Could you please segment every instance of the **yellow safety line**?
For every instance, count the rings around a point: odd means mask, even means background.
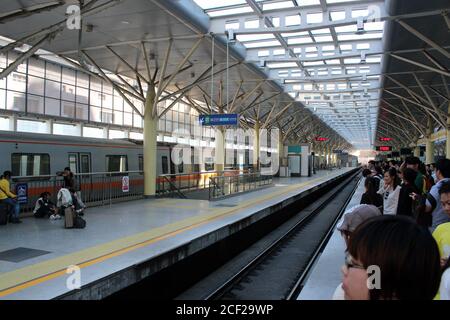
[[[330,176],[326,175],[309,181],[280,188],[281,190],[264,196],[258,197],[232,208],[215,209],[213,215],[208,213],[195,216],[167,225],[126,237],[118,239],[63,256],[48,260],[16,270],[0,274],[0,298],[38,284],[66,274],[67,267],[71,265],[76,265],[81,268],[87,267],[125,253],[171,237],[234,213],[239,210],[258,204],[299,188],[305,185],[311,184],[319,180]],[[83,261],[78,263],[73,263],[73,261]],[[160,201],[155,202],[162,202],[166,200]]]

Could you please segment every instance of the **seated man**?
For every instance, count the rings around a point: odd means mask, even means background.
[[[17,196],[10,191],[10,182],[12,174],[11,171],[5,171],[0,179],[0,201],[10,206],[9,213],[9,219],[11,223],[20,223],[22,222],[19,218],[20,207],[17,201]]]
[[[51,220],[58,219],[62,218],[56,213],[56,209],[53,203],[49,199],[51,194],[48,192],[43,192],[40,197],[36,202],[35,208],[33,211],[35,217],[37,218],[50,217]]]

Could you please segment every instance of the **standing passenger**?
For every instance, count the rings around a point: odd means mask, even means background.
[[[381,210],[382,210],[383,204],[383,198],[378,192],[377,194],[378,189],[376,186],[376,178],[374,177],[367,177],[364,182],[365,187],[365,191],[361,198],[360,204],[374,205],[376,207]]]
[[[383,214],[388,215],[395,215],[397,212],[398,203],[401,186],[399,186],[399,180],[397,174],[397,170],[392,167],[384,174],[384,184],[379,188],[381,189],[377,192],[383,196]]]
[[[420,193],[415,184],[416,176],[417,176],[417,172],[409,168],[405,168],[403,171],[402,178],[403,182],[401,186],[397,210],[397,215],[404,215],[416,219],[415,208],[415,201],[412,195],[413,193],[420,194]]]
[[[20,207],[15,194],[10,191],[10,182],[12,175],[11,171],[5,171],[0,178],[0,201],[10,206],[9,215],[9,221],[12,223],[20,223],[22,222],[19,218]]]
[[[438,291],[441,275],[441,271],[438,248],[431,234],[424,228],[418,225],[411,219],[399,216],[380,216],[368,220],[360,225],[350,237],[347,258],[342,269],[343,277],[343,288],[346,300],[432,300]]]

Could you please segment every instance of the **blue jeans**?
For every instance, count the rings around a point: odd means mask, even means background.
[[[0,200],[4,203],[9,205],[10,206],[9,215],[13,218],[19,218],[20,207],[18,202],[16,200],[9,198],[5,198],[7,199]]]

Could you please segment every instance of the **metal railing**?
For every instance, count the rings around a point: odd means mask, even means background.
[[[229,176],[236,176],[247,171],[244,170],[227,170],[223,171],[214,171],[198,172],[182,174],[170,174],[160,175],[157,181],[157,195],[167,197],[177,197],[186,198],[185,193],[199,191],[203,190],[208,191],[210,184],[210,178],[220,176],[228,177]]]
[[[144,177],[142,171],[127,171],[125,172],[103,172],[75,174],[74,178],[80,190],[82,201],[87,205],[94,206],[111,204],[117,202],[138,199],[143,197],[144,189]],[[11,188],[14,190],[17,183],[26,183],[28,191],[27,198],[27,202],[21,204],[21,212],[27,212],[32,211],[40,194],[46,191],[51,193],[51,200],[56,204],[57,193],[63,187],[63,177],[58,175],[48,175],[44,176],[17,176],[12,178]],[[123,187],[123,179],[128,180],[128,184]]]
[[[210,177],[209,190],[209,200],[225,197],[230,195],[249,191],[257,189],[264,186],[270,185],[273,183],[273,179],[272,175],[263,175],[259,172],[255,173],[250,173],[232,176],[222,176]]]

